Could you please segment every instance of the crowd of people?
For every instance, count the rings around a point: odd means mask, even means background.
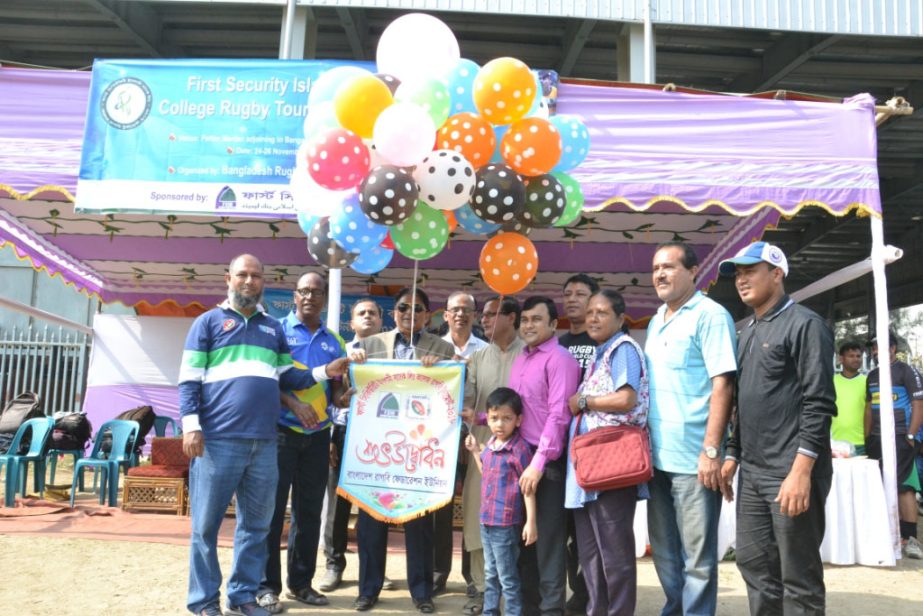
[[[531,614],[631,615],[636,605],[636,556],[633,523],[637,501],[646,498],[651,551],[665,597],[662,614],[714,614],[717,608],[718,524],[722,496],[737,503],[736,561],[747,587],[751,615],[822,614],[825,609],[824,573],[819,550],[824,534],[824,503],[831,484],[831,419],[847,404],[840,390],[863,394],[833,427],[833,437],[861,441],[870,456],[876,452],[877,373],[857,387],[852,346],[840,348],[843,375],[833,375],[834,339],[826,321],[785,294],[788,260],[778,247],[759,241],[720,264],[754,314],[737,332],[729,312],[696,289],[699,264],[693,248],[679,241],[660,244],[652,260],[652,283],[663,304],[650,321],[643,347],[628,334],[623,296],[581,273],[568,278],[559,297],[491,297],[480,307],[468,292],[451,293],[445,306],[446,335],[427,332],[433,307],[423,289],[404,289],[395,296],[394,330],[381,332],[383,312],[373,298],[352,305],[350,326],[356,337],[348,344],[320,322],[328,290],[323,276],[308,272],[297,281],[293,312],[280,323],[261,310],[262,266],[256,257],[242,254],[229,264],[227,301],[197,319],[187,337],[180,380],[184,449],[193,459],[190,476],[192,531],[188,609],[195,614],[274,614],[284,610],[282,597],[317,607],[341,584],[345,563],[350,503],[335,495],[351,390],[346,375],[348,363],[380,358],[419,360],[424,366],[447,360],[466,362],[462,439],[457,472],[462,483],[464,614]],[[612,426],[642,427],[649,433],[653,475],[649,482],[595,491],[581,487],[568,444],[581,435]],[[407,587],[417,611],[430,614],[452,568],[452,506],[404,523]],[[359,565],[357,612],[373,609],[389,580],[384,576],[388,525],[360,510],[356,525]],[[892,369],[913,410],[899,426],[899,463],[911,499],[919,484],[914,466],[915,435],[923,422],[923,384],[917,372]],[[217,528],[234,493],[237,515],[234,557],[222,613],[217,549]],[[284,585],[279,548],[289,492],[291,515]],[[314,588],[322,525],[327,569]],[[916,502],[911,517],[900,525],[916,550]],[[559,338],[557,299],[562,304],[569,330]],[[325,491],[330,499],[326,521],[320,518]],[[479,317],[483,338],[473,335]]]

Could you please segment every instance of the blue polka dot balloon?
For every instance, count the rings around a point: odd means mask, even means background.
[[[357,193],[345,198],[342,206],[335,214],[330,217],[331,236],[348,251],[361,253],[368,249],[379,245],[387,234],[388,230],[386,226],[374,223],[365,215],[360,206]]]
[[[559,114],[550,118],[550,122],[557,128],[562,140],[562,154],[557,164],[553,167],[552,172],[566,172],[578,166],[585,160],[590,148],[590,137],[588,129],[580,117],[570,114]]]
[[[465,112],[478,113],[474,103],[472,94],[474,81],[480,67],[473,61],[462,58],[449,70],[442,76],[441,80],[448,90],[450,98],[450,115]]]
[[[496,140],[496,146],[493,154],[490,160],[491,163],[506,163],[501,152],[501,145],[503,137],[509,129],[510,125],[497,125],[493,127]]]
[[[375,274],[383,270],[391,261],[394,251],[380,246],[376,246],[362,251],[359,256],[350,266],[355,271],[359,273],[368,275]]]
[[[502,225],[488,222],[476,215],[469,204],[466,204],[454,211],[455,216],[458,223],[462,228],[471,233],[476,234],[487,234],[499,230]]]

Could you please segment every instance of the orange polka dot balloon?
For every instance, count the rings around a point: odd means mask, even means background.
[[[496,136],[490,123],[476,114],[468,112],[462,112],[449,117],[437,133],[436,149],[451,149],[463,155],[471,164],[476,169],[488,164],[496,146]]]
[[[481,276],[490,289],[501,295],[512,295],[525,289],[534,278],[538,269],[538,256],[534,244],[522,234],[513,232],[501,232],[485,242],[480,255],[479,264]]]
[[[560,133],[554,124],[542,118],[530,117],[518,121],[509,127],[501,140],[500,153],[509,166],[522,175],[531,177],[549,173],[559,160],[562,152],[562,139]]]
[[[475,105],[481,115],[493,124],[498,125],[510,124],[526,116],[531,109],[536,93],[536,80],[526,63],[514,58],[504,57],[490,61],[481,68],[475,79],[473,89],[473,97]]]

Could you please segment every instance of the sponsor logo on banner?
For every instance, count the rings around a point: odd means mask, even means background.
[[[463,396],[464,364],[457,362],[448,362],[425,368],[419,362],[372,360],[350,366],[350,381],[356,392],[352,399],[337,492],[377,519],[398,524],[413,519],[446,505],[453,497],[455,468],[458,454],[460,427],[459,415]]]
[[[103,93],[100,108],[102,116],[109,125],[121,130],[129,130],[139,127],[147,118],[152,108],[152,94],[150,88],[144,81],[131,77],[125,77],[114,81],[108,85]]]

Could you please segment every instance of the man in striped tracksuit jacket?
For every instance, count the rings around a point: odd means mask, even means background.
[[[180,410],[183,428],[184,450],[191,459],[190,484],[192,526],[189,588],[186,605],[191,612],[208,616],[221,615],[220,600],[221,575],[217,553],[217,533],[232,496],[236,494],[235,554],[227,590],[227,614],[260,615],[269,613],[257,605],[255,597],[267,559],[266,538],[272,517],[278,472],[276,448],[281,389],[295,390],[311,387],[315,382],[344,374],[348,362],[343,358],[309,372],[295,369],[281,324],[263,311],[259,303],[263,292],[262,264],[252,255],[240,255],[231,262],[227,275],[228,301],[198,317],[187,334],[179,380]]]

